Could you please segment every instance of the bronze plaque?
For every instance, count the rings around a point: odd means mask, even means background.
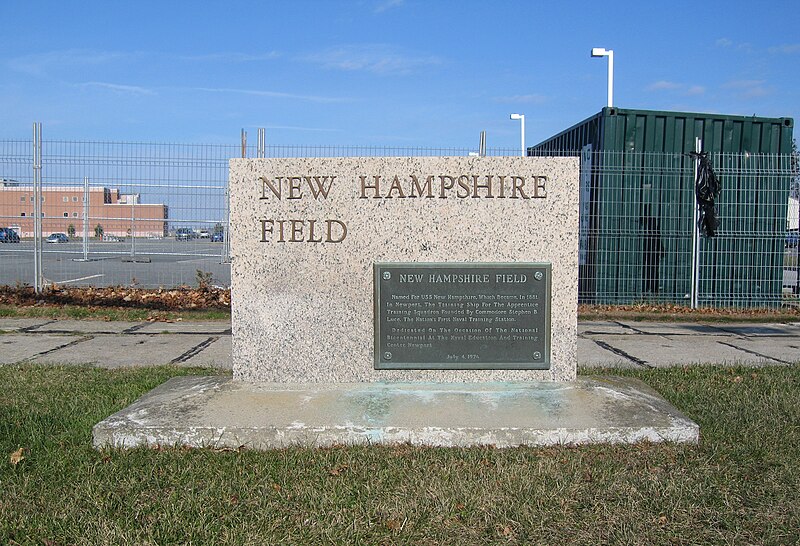
[[[551,263],[380,263],[374,265],[375,343],[375,369],[550,369],[550,319]]]

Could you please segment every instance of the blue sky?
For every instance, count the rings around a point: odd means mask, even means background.
[[[800,1],[617,2],[368,0],[316,1],[80,1],[3,0],[0,4],[3,31],[0,54],[0,138],[29,138],[32,121],[42,121],[44,138],[235,144],[243,127],[254,141],[257,127],[266,127],[268,144],[322,144],[477,148],[480,130],[487,130],[489,148],[518,148],[520,123],[508,119],[512,111],[526,114],[527,144],[535,143],[598,112],[606,103],[606,60],[590,58],[591,47],[606,47],[615,51],[615,107],[797,118],[800,114],[800,35],[796,31]]]

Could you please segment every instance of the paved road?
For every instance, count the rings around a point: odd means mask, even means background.
[[[22,362],[67,364],[90,363],[107,368],[169,364],[184,366],[206,366],[227,369],[231,367],[231,331],[229,322],[110,322],[32,319],[0,319],[0,365]],[[579,323],[578,358],[581,367],[649,368],[699,364],[800,365],[800,323],[740,324],[651,323],[626,321],[599,321]]]

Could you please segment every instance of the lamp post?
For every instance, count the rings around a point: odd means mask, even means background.
[[[613,106],[613,58],[614,60],[613,50],[602,48],[592,48],[591,53],[591,57],[608,57],[608,103],[607,105],[609,108]]]
[[[509,116],[511,120],[520,120],[521,124],[521,156],[524,157],[526,156],[525,141],[525,118],[524,114],[513,113]]]

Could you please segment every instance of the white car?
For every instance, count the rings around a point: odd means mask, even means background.
[[[207,239],[210,238],[210,234],[208,230],[207,230],[204,229],[199,231],[199,238],[203,239]]]

